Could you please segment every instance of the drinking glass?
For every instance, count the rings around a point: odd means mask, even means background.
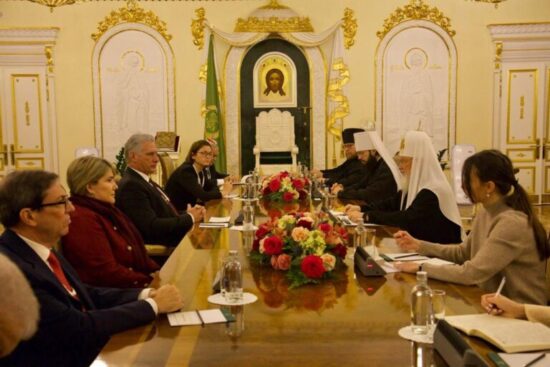
[[[444,290],[438,289],[433,289],[432,292],[432,305],[434,318],[434,322],[437,323],[437,321],[444,319],[445,315],[445,303],[446,293]]]
[[[375,260],[377,260],[379,256],[378,254],[378,250],[376,246],[376,229],[372,228],[367,228],[365,229],[366,237],[366,245],[365,249],[368,254]]]

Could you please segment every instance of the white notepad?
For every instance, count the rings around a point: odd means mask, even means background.
[[[222,323],[231,321],[235,321],[232,317],[228,317],[219,309],[209,309],[205,310],[200,310],[179,312],[171,313],[167,315],[169,322],[171,326],[181,326],[202,325],[216,323]]]

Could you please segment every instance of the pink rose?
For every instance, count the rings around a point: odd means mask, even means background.
[[[277,263],[278,269],[286,271],[287,270],[290,268],[291,261],[291,257],[287,254],[285,254],[283,253],[277,257]]]
[[[326,253],[322,255],[321,256],[321,260],[322,258],[323,265],[326,271],[332,271],[334,268],[336,263],[336,259],[333,255]]]

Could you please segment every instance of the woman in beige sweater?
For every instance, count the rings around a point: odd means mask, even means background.
[[[400,231],[395,234],[397,244],[403,249],[452,261],[454,265],[437,265],[406,262],[396,264],[397,268],[406,272],[427,271],[429,278],[469,285],[476,284],[486,291],[495,292],[502,278],[506,276],[506,282],[502,294],[521,302],[543,305],[547,304],[545,276],[546,260],[550,255],[550,248],[544,228],[534,213],[525,191],[515,178],[511,161],[508,157],[496,150],[485,150],[472,156],[465,161],[462,174],[464,190],[473,202],[483,204],[473,223],[471,232],[465,241],[458,245],[440,245],[417,240],[404,231]]]
[[[542,323],[550,327],[550,307],[546,306],[528,304],[524,304],[513,301],[506,297],[501,295],[497,296],[493,293],[483,295],[481,301],[481,305],[490,313],[494,315],[498,315],[511,318],[528,319],[526,320]]]

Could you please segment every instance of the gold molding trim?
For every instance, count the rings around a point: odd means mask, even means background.
[[[451,29],[450,18],[446,17],[437,7],[430,7],[421,0],[410,0],[410,3],[401,8],[397,8],[384,22],[383,29],[376,33],[377,37],[381,39],[392,29],[399,24],[408,20],[426,20],[434,23],[443,28],[452,38],[457,32]]]
[[[72,5],[76,3],[76,0],[28,0],[30,1],[34,3],[35,3],[49,7],[52,13],[54,8],[66,5]]]
[[[500,70],[501,66],[501,60],[503,49],[503,43],[501,42],[495,42],[495,58],[494,60],[495,70]]]
[[[121,8],[115,11],[113,11],[102,21],[98,25],[97,32],[90,35],[95,42],[107,31],[111,28],[122,23],[141,23],[149,26],[153,28],[164,37],[168,43],[172,39],[171,35],[167,33],[166,23],[151,11],[146,11],[137,4],[136,0],[128,0],[125,8]]]
[[[235,32],[249,32],[272,33],[311,32],[315,31],[314,30],[310,22],[309,17],[301,17],[297,16],[285,18],[280,18],[276,16],[272,16],[268,18],[259,18],[255,16],[251,16],[246,19],[238,18],[234,31]],[[277,0],[270,0],[270,3],[258,9],[267,9],[274,10],[289,9],[289,7],[279,4]]]
[[[53,66],[54,68],[53,51],[53,47],[51,46],[45,46],[44,50],[47,61],[47,69],[49,73],[53,73],[54,71]]]
[[[358,27],[356,18],[354,18],[354,11],[349,8],[344,8],[344,17],[342,18],[343,22],[341,27],[343,28],[344,36],[344,45],[346,49],[350,49],[354,45],[356,32]]]
[[[202,7],[195,10],[195,14],[197,17],[197,19],[192,19],[191,27],[191,31],[193,38],[193,44],[197,46],[200,51],[204,46],[204,31],[206,18],[205,15],[205,11],[203,7]]]
[[[288,7],[278,3],[278,0],[270,0],[270,3],[264,6],[260,7],[260,9],[288,9]]]
[[[308,17],[292,17],[281,19],[277,17],[263,18],[261,19],[257,17],[250,17],[246,19],[239,18],[235,27],[235,32],[242,32],[277,33],[308,32],[313,32],[314,30]]]

